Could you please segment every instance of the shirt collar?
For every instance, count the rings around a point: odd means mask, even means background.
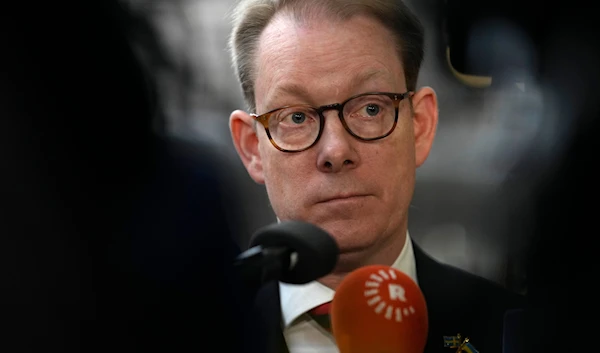
[[[332,301],[335,291],[316,281],[313,281],[308,283],[300,285],[289,284],[280,282],[279,284],[282,314],[285,327],[287,327],[292,323],[300,316],[310,310],[320,305]],[[417,280],[416,267],[412,242],[407,231],[406,240],[402,251],[392,265],[392,267],[402,271],[414,280],[418,284]]]

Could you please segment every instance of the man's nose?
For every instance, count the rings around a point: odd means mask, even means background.
[[[359,165],[359,156],[356,149],[358,141],[345,129],[341,121],[337,112],[332,110],[323,113],[324,118],[324,125],[321,137],[316,147],[318,150],[317,167],[320,171],[329,173],[352,169]]]

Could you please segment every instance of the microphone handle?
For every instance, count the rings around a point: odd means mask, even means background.
[[[291,263],[291,253],[290,249],[286,247],[276,246],[265,248],[259,245],[251,248],[239,255],[234,263],[234,267],[239,270],[243,280],[248,288],[259,289],[265,283],[272,280],[279,280],[285,272],[289,270]]]

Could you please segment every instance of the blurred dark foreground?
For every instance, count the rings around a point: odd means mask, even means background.
[[[222,161],[210,145],[200,141],[185,142],[166,137],[152,81],[134,55],[128,36],[133,27],[142,24],[115,1],[20,3],[3,13],[0,25],[2,52],[0,56],[0,157],[3,165],[0,177],[0,290],[2,294],[0,346],[1,352],[151,352],[203,351],[216,345],[222,352],[242,352],[247,344],[242,337],[253,337],[250,308],[229,265],[239,251],[232,238],[224,207],[235,208],[234,204],[225,205]]]

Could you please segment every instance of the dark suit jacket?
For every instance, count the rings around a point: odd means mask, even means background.
[[[502,346],[504,315],[507,310],[522,307],[524,300],[518,295],[510,292],[495,283],[451,266],[445,265],[438,262],[425,253],[421,248],[414,244],[414,249],[419,285],[425,297],[428,308],[429,324],[429,333],[425,352],[454,352],[455,350],[443,347],[443,336],[451,336],[459,333],[464,337],[469,337],[472,344],[481,353],[502,353]]]
[[[524,304],[523,298],[488,280],[451,266],[440,263],[432,258],[413,242],[419,285],[427,301],[429,321],[429,334],[424,353],[454,353],[456,349],[444,347],[443,336],[451,336],[459,334],[464,337],[469,337],[471,343],[481,353],[502,353],[504,315],[506,311],[513,308],[521,308]],[[281,316],[278,283],[272,282],[262,288],[256,299],[256,306],[262,317],[261,321],[264,325],[261,333],[266,339],[269,353],[281,353],[284,342],[281,325]]]

